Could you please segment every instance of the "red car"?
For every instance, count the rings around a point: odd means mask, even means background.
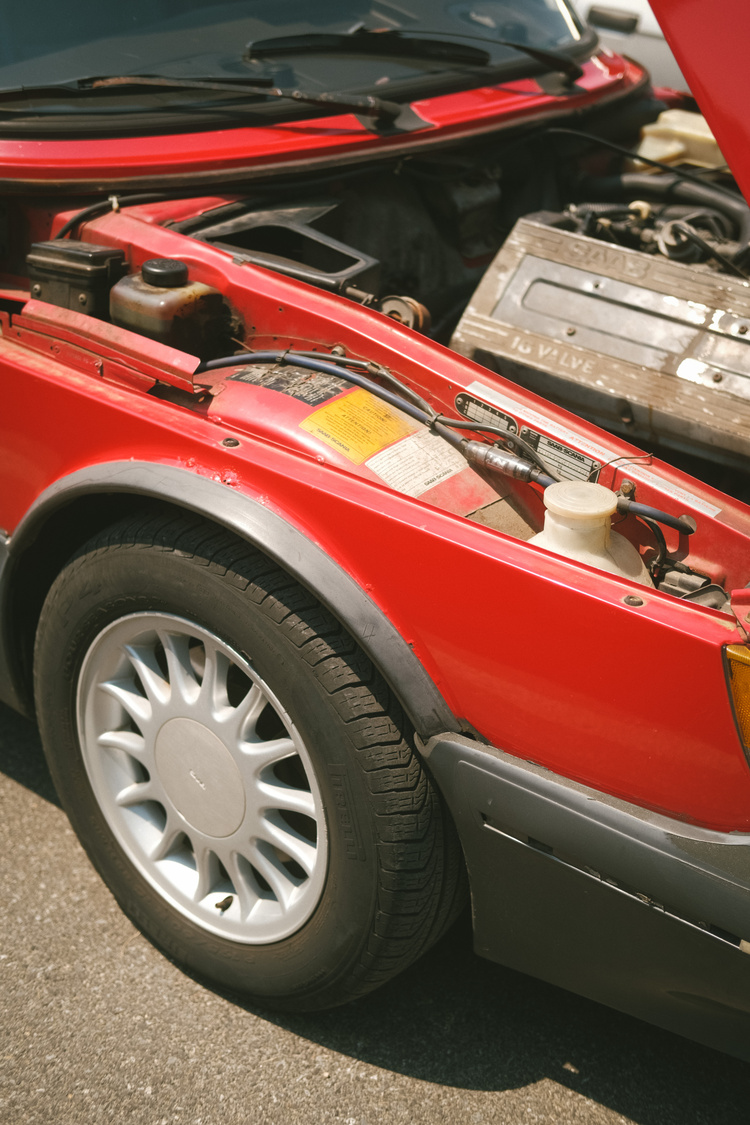
[[[469,299],[518,219],[601,248],[617,237],[629,263],[658,263],[664,226],[699,250],[694,282],[739,279],[748,206],[731,184],[686,170],[638,187],[662,198],[647,214],[629,199],[591,201],[592,182],[620,174],[621,150],[662,108],[638,65],[601,51],[564,0],[322,5],[161,0],[120,10],[92,4],[73,22],[58,4],[6,12],[0,63],[0,176],[4,217],[0,293],[0,692],[4,702],[38,720],[56,788],[85,849],[125,910],[159,947],[209,980],[280,1007],[308,1009],[344,1003],[404,970],[446,929],[470,891],[477,952],[750,1059],[750,509],[723,493],[531,393],[479,348],[470,358],[446,347]],[[576,326],[549,345],[576,370]],[[703,92],[678,41],[675,53],[699,98]],[[586,230],[543,218],[586,214]],[[742,309],[733,309],[731,331],[742,344]],[[736,128],[724,101],[714,126]],[[687,4],[680,34],[697,33]],[[676,19],[681,3],[653,4]]]

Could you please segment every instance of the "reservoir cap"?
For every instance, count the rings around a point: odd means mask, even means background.
[[[172,288],[181,286],[186,284],[188,280],[188,266],[178,259],[154,258],[143,263],[141,274],[144,281],[151,286],[165,288]]]
[[[549,486],[544,493],[544,502],[547,509],[556,515],[568,519],[603,519],[613,514],[617,507],[617,496],[613,491],[595,483],[583,481],[566,480]]]

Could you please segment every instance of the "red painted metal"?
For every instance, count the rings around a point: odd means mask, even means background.
[[[69,473],[97,463],[131,458],[180,465],[268,503],[320,545],[362,585],[409,642],[452,707],[495,745],[612,794],[721,830],[750,828],[750,775],[732,719],[721,659],[722,646],[745,639],[733,619],[575,564],[349,473],[336,460],[264,440],[253,432],[253,410],[229,423],[221,417],[221,394],[209,409],[196,395],[195,409],[160,401],[139,388],[76,364],[54,348],[78,342],[84,352],[93,345],[78,317],[31,301],[19,319],[24,329],[48,340],[49,352],[6,330],[0,342],[0,372],[6,390],[0,424],[0,446],[3,450],[0,523],[11,531],[41,491]],[[149,256],[178,256],[189,263],[192,276],[220,288],[260,333],[251,343],[276,347],[344,344],[350,353],[383,362],[448,409],[456,392],[480,378],[514,399],[521,420],[525,410],[546,411],[581,440],[603,440],[603,434],[474,364],[366,309],[256,267],[236,265],[226,253],[149,222],[146,211],[100,217],[84,229],[89,240],[127,247],[133,267]],[[682,488],[696,503],[695,555],[720,563],[729,586],[746,583],[750,514],[745,507],[656,462],[651,470],[667,487]],[[134,370],[131,333],[105,330],[109,359]],[[643,499],[679,515],[690,504],[652,484],[643,484]],[[162,346],[142,340],[140,369],[164,362]],[[607,436],[613,457],[635,455],[633,448]],[[603,483],[614,484],[634,465],[606,469]],[[623,600],[636,589],[644,603],[633,608]],[[691,701],[688,682],[700,686],[700,706]],[[713,520],[699,509],[708,501],[720,510]],[[238,437],[236,450],[221,446],[225,436]],[[677,548],[677,533],[668,533],[672,550]]]
[[[419,656],[454,709],[500,747],[612,793],[683,818],[723,829],[750,827],[750,772],[740,749],[727,698],[720,646],[742,639],[725,617],[647,593],[643,607],[631,608],[622,600],[634,591],[632,584],[573,564],[357,478],[242,435],[236,451],[221,447],[222,438],[237,431],[135,392],[105,383],[0,342],[2,379],[15,371],[0,428],[0,443],[6,452],[0,519],[12,528],[36,496],[55,480],[93,463],[129,458],[183,465],[272,504],[342,564],[381,606]],[[700,686],[701,707],[687,705],[685,671]],[[28,417],[34,417],[34,447],[28,447]]]
[[[8,273],[2,284],[0,451],[0,526],[12,533],[41,492],[70,474],[101,463],[131,459],[172,465],[220,481],[234,494],[263,500],[322,547],[369,593],[414,650],[453,710],[496,746],[611,794],[683,819],[723,830],[750,829],[750,772],[734,726],[722,663],[722,646],[746,640],[734,618],[660,594],[472,523],[436,504],[398,494],[294,433],[284,441],[284,426],[298,427],[287,408],[275,422],[257,423],[253,397],[225,390],[227,373],[195,380],[197,360],[127,331],[30,299],[23,280]],[[152,257],[180,257],[194,279],[219,288],[245,321],[251,348],[346,346],[348,354],[383,363],[446,412],[453,412],[455,395],[477,381],[503,392],[521,425],[526,415],[548,414],[555,435],[562,428],[573,446],[595,442],[606,451],[602,483],[615,489],[625,475],[638,480],[638,499],[676,515],[692,512],[699,526],[689,545],[667,530],[667,545],[730,589],[748,583],[750,510],[658,461],[645,470],[627,461],[641,452],[373,311],[254,266],[238,264],[228,252],[190,239],[164,226],[232,201],[231,179],[380,157],[558,116],[631,93],[644,77],[636,65],[603,53],[586,64],[580,93],[555,99],[528,81],[421,100],[414,106],[430,127],[405,135],[375,136],[351,115],[312,119],[266,128],[223,129],[196,134],[63,140],[0,140],[0,181],[42,189],[216,181],[215,195],[112,212],[82,225],[78,238],[124,249],[131,271]],[[22,261],[25,241],[50,237],[76,208],[41,198],[33,205],[15,203],[11,261]],[[693,80],[684,49],[697,39],[697,0],[653,0],[668,21],[684,73]],[[720,143],[742,106],[740,102],[712,110]],[[150,395],[157,381],[184,393],[172,403]],[[541,518],[539,490],[530,489],[529,510]],[[683,39],[674,30],[680,12],[690,18]],[[737,169],[750,180],[749,157]],[[738,13],[741,0],[725,0],[729,10]],[[636,591],[641,605],[625,602]],[[740,88],[727,77],[724,90]]]
[[[750,198],[750,130],[748,124],[748,105],[750,101],[750,83],[747,60],[748,6],[746,0],[724,0],[708,5],[700,0],[651,0],[651,5],[682,71],[726,158],[746,198]]]

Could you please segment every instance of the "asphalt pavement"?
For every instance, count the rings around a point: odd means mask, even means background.
[[[132,1125],[314,1125],[324,1122],[352,1125],[465,1123],[469,1125],[615,1125],[746,1125],[750,1120],[750,1066],[535,980],[474,957],[466,918],[420,963],[374,995],[345,1008],[316,1015],[278,1016],[206,987],[171,963],[128,922],[89,864],[58,805],[34,727],[0,705],[0,1122],[4,1125],[84,1125],[125,1121]]]

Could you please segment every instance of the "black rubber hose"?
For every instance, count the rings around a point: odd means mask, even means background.
[[[537,470],[531,470],[530,479],[537,483],[544,489],[556,483],[560,483],[559,478],[553,478],[548,475]]]
[[[313,359],[308,356],[291,351],[284,352],[261,351],[244,353],[203,362],[194,374],[235,366],[250,365],[256,363],[287,363],[341,378],[368,391],[377,397],[395,407],[422,424],[426,425],[455,448],[461,450],[464,439],[458,434],[437,422],[435,413],[429,413],[399,395],[381,386],[360,373],[345,369],[334,362]]]
[[[112,192],[107,198],[99,200],[78,212],[62,226],[54,236],[54,240],[64,239],[70,231],[86,220],[111,210],[118,210],[123,207],[154,202],[161,202],[175,197],[165,192],[148,192],[131,195],[120,196]]]
[[[465,438],[437,420],[439,416],[435,412],[429,413],[393,392],[379,385],[360,373],[343,368],[335,362],[315,359],[305,354],[292,351],[258,351],[223,357],[201,363],[196,370],[195,374],[237,366],[268,363],[289,364],[341,378],[368,391],[431,429],[455,448],[462,451]],[[673,516],[648,506],[631,502],[622,496],[618,501],[618,511],[627,512],[652,519],[671,527],[684,534],[692,534],[695,528],[683,518]],[[555,483],[554,478],[536,469],[531,472],[531,479],[546,488]],[[463,419],[459,424],[464,425]]]
[[[649,568],[653,573],[660,571],[664,564],[667,554],[667,547],[664,535],[658,523],[654,520],[647,517],[641,517],[644,523],[648,526],[655,538],[657,543],[657,552],[655,557],[652,561]]]
[[[744,246],[750,243],[750,208],[741,196],[734,197],[724,190],[715,190],[711,184],[701,184],[683,179],[677,174],[652,175],[644,173],[626,173],[622,175],[587,179],[581,186],[581,193],[596,200],[615,201],[640,199],[664,202],[675,201],[709,206],[727,216],[734,224],[738,231],[738,239]]]
[[[656,521],[672,528],[682,534],[689,535],[693,534],[696,529],[689,517],[678,517],[646,505],[631,501],[626,497],[618,497],[617,510],[622,513],[629,514]]]

